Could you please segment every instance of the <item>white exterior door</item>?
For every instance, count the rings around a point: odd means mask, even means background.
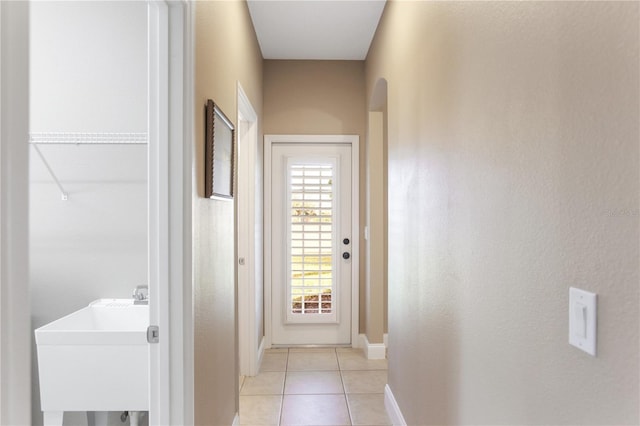
[[[271,166],[271,303],[272,345],[336,345],[352,343],[352,270],[353,266],[352,203],[352,150],[351,144],[313,143],[276,143],[272,145]]]

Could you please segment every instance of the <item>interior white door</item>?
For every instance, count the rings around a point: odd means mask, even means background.
[[[311,144],[279,143],[272,146],[271,182],[272,208],[271,220],[272,234],[271,244],[272,274],[272,345],[335,345],[351,343],[352,247],[351,213],[352,193],[351,146],[347,144]]]

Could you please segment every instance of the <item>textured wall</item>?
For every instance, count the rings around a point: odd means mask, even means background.
[[[193,226],[194,257],[195,343],[195,421],[197,425],[230,425],[238,409],[237,393],[238,379],[236,330],[235,248],[234,243],[235,213],[234,202],[204,199],[204,107],[207,99],[213,99],[233,122],[237,125],[237,82],[239,81],[261,120],[262,94],[262,59],[245,1],[196,2],[196,73],[195,104],[196,122]]]
[[[70,131],[83,132],[145,132],[147,123],[146,101],[147,97],[146,71],[147,63],[147,28],[146,5],[139,1],[121,1],[117,6],[110,1],[48,1],[33,3],[30,18],[38,25],[31,29],[32,62],[30,68],[30,111],[32,132]]]
[[[365,223],[365,157],[366,111],[364,76],[364,63],[360,61],[302,61],[264,60],[264,134],[356,134],[360,136],[360,223],[362,228]],[[363,235],[360,231],[360,331],[364,332],[365,320],[365,252]]]
[[[389,2],[367,60],[367,86],[369,95],[379,77],[388,79],[389,201],[389,383],[408,424],[639,424],[638,356],[639,202],[639,56],[639,4],[635,2]],[[595,359],[568,344],[568,286],[575,286],[598,293],[598,355]]]

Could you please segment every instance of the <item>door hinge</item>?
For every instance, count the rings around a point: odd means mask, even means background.
[[[147,330],[147,339],[148,343],[158,343],[159,341],[159,326],[151,325],[150,325]]]

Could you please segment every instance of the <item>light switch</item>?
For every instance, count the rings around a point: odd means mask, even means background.
[[[574,306],[574,312],[576,324],[576,335],[581,338],[587,338],[586,329],[587,309],[585,305],[581,303],[577,302]]]
[[[594,356],[596,355],[596,349],[597,299],[596,294],[575,288],[570,287],[569,310],[569,343],[574,346]]]

